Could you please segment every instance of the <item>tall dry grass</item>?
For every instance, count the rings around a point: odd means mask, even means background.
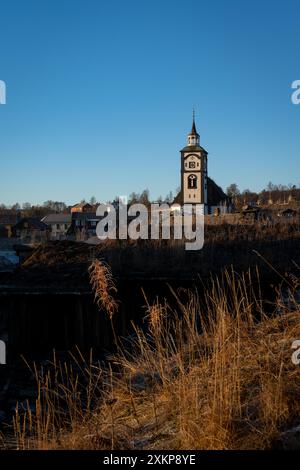
[[[86,379],[82,382],[69,365],[53,362],[53,367],[44,377],[36,371],[38,394],[34,411],[17,412],[15,418],[15,433],[19,448],[58,449],[264,449],[272,447],[283,430],[299,422],[300,366],[293,366],[291,345],[294,340],[300,338],[300,307],[294,299],[292,288],[288,291],[289,307],[279,298],[273,314],[264,312],[262,299],[253,292],[251,275],[238,276],[232,270],[219,279],[215,279],[201,300],[195,292],[184,292],[185,301],[174,291],[178,307],[172,309],[163,301],[148,306],[145,322],[149,328],[134,327],[135,333],[104,366],[85,363],[83,358],[75,361]]]
[[[100,259],[94,259],[89,268],[90,282],[94,293],[94,297],[95,301],[99,308],[105,310],[109,316],[112,321],[113,316],[116,312],[118,308],[118,304],[114,297],[117,290],[115,285],[110,267],[103,261],[98,260]]]

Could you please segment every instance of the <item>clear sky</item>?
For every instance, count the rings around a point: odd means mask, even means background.
[[[100,202],[149,187],[152,198],[174,191],[180,184],[180,149],[185,145],[194,106],[201,143],[209,153],[208,174],[224,188],[234,181],[243,189],[261,190],[269,182],[285,184],[299,184],[299,143],[300,107],[291,103],[291,83],[300,78],[300,35],[300,1],[231,0],[0,0],[0,79],[7,83],[7,105],[0,105],[0,203],[39,203],[51,199],[73,203],[95,195]]]

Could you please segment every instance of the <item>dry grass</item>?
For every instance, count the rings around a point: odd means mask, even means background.
[[[293,271],[292,260],[300,265],[300,221],[281,221],[269,225],[259,222],[246,225],[233,224],[205,225],[205,242],[202,250],[190,252],[185,250],[185,240],[107,240],[102,246],[101,255],[112,268],[114,276],[122,278],[130,276],[139,278],[160,277],[180,279],[186,278],[190,279],[199,275],[203,278],[208,277],[211,273],[215,275],[224,270],[227,266],[234,265],[236,270],[240,272],[246,271],[249,267],[258,265],[264,279],[270,278],[274,281],[274,272],[268,269],[265,263],[255,254],[254,250],[264,256],[274,266],[283,273]]]
[[[300,223],[298,219],[277,221],[270,223],[257,222],[250,224],[235,224],[223,223],[219,225],[205,225],[205,242],[202,250],[192,252],[185,250],[185,240],[129,240],[107,240],[97,245],[68,241],[50,242],[37,248],[22,264],[22,268],[4,278],[2,282],[16,285],[55,288],[70,287],[78,289],[90,289],[87,269],[93,257],[101,257],[111,268],[115,279],[172,279],[179,280],[200,278],[207,278],[212,274],[216,275],[230,265],[234,265],[236,270],[240,272],[246,271],[249,267],[258,265],[262,276],[266,282],[278,282],[274,277],[274,272],[267,267],[265,263],[254,251],[258,252],[282,273],[293,271],[293,260],[300,265]]]
[[[98,306],[100,310],[105,310],[108,314],[110,319],[112,320],[114,314],[118,308],[118,304],[113,295],[117,291],[112,275],[110,267],[104,262],[97,259],[95,259],[91,264],[89,268],[90,281],[94,294],[95,301]]]
[[[201,301],[195,292],[185,292],[184,303],[176,294],[178,308],[171,310],[167,304],[158,302],[148,306],[146,320],[148,327],[145,331],[135,326],[135,334],[104,367],[73,358],[85,380],[80,380],[70,365],[53,362],[53,368],[45,375],[36,372],[38,391],[35,411],[15,415],[15,432],[19,448],[58,449],[264,449],[272,447],[282,430],[299,422],[300,366],[292,365],[292,342],[300,337],[300,306],[293,299],[293,291],[289,290],[289,309],[279,299],[273,315],[263,313],[262,301],[253,294],[250,276],[238,276],[231,271],[220,280],[214,280]],[[93,268],[95,284],[98,268]]]

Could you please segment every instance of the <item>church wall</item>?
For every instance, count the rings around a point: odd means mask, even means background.
[[[195,203],[199,204],[204,202],[203,172],[203,156],[198,153],[191,153],[187,152],[182,155],[182,183],[183,195],[184,203]],[[195,175],[197,178],[197,189],[190,189],[188,183],[188,179],[190,175]],[[190,163],[195,163],[195,168],[190,168]]]
[[[202,203],[202,199],[201,195],[202,193],[202,182],[201,173],[199,172],[194,172],[194,173],[197,177],[197,189],[189,189],[188,186],[188,177],[191,173],[191,172],[187,173],[183,173],[183,185],[184,203]]]

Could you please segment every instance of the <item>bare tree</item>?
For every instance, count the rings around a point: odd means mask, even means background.
[[[144,189],[146,190],[143,190],[141,194],[139,199],[141,204],[148,205],[150,204],[149,197],[150,199],[150,194],[148,189]]]
[[[15,212],[20,211],[21,209],[21,207],[19,203],[17,201],[13,206],[12,204],[11,210]]]
[[[235,183],[233,183],[227,187],[226,192],[228,196],[233,198],[238,196],[240,193],[239,188],[238,190],[238,185]]]
[[[172,203],[174,199],[173,193],[171,190],[167,195],[165,199],[165,202],[169,204],[171,204]]]

